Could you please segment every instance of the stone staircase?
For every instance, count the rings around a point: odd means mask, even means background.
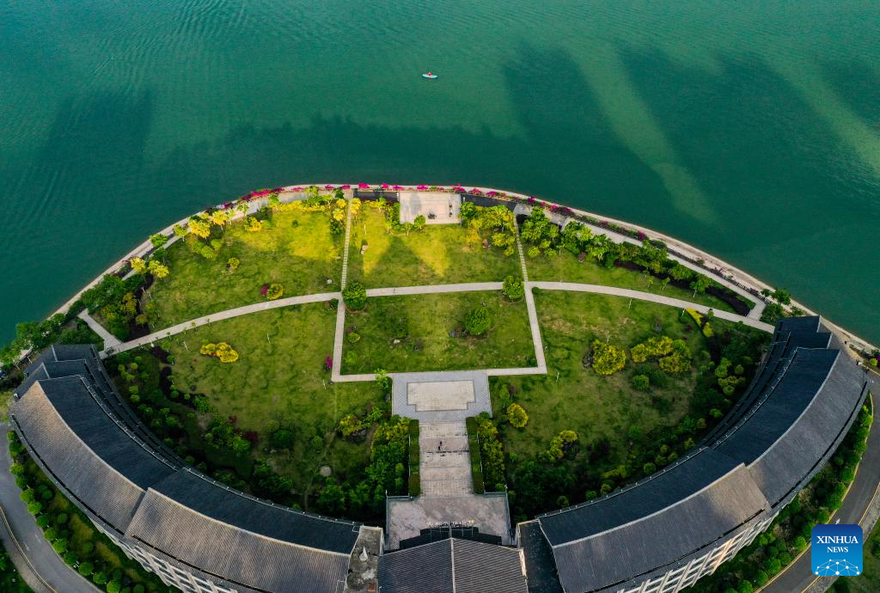
[[[468,496],[473,494],[467,433],[464,420],[455,422],[432,422],[420,423],[420,470],[421,490],[422,496]]]

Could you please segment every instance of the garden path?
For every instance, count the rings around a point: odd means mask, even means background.
[[[269,301],[261,302],[218,312],[172,326],[137,339],[122,343],[114,347],[106,348],[100,353],[102,358],[149,344],[154,342],[207,324],[248,314],[295,305],[330,301],[334,299],[341,300],[341,293],[335,292],[290,297]]]
[[[101,337],[104,343],[104,349],[115,348],[121,344],[120,340],[114,336],[101,325],[89,314],[87,310],[84,310],[76,316],[81,319],[97,334]]]
[[[680,308],[691,308],[703,314],[707,313],[710,307],[693,303],[683,300],[645,292],[621,288],[598,285],[561,282],[538,281],[526,283],[527,295],[531,293],[531,288],[538,288],[546,290],[552,290],[594,293],[625,297],[637,300],[643,300]],[[714,315],[719,318],[735,322],[741,322],[749,326],[772,333],[775,326],[757,320],[750,316],[746,317],[737,314],[713,309]]]

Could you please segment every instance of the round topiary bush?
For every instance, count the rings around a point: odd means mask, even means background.
[[[522,300],[525,294],[524,284],[521,278],[516,278],[511,275],[504,278],[502,292],[512,301],[518,301]]]
[[[632,387],[637,390],[642,391],[647,391],[650,387],[650,380],[648,376],[640,374],[632,376]]]
[[[283,285],[277,283],[273,283],[268,286],[265,292],[265,296],[267,300],[276,300],[282,296],[284,292]]]
[[[483,306],[479,306],[470,311],[467,315],[465,321],[465,327],[468,333],[475,336],[480,336],[486,333],[491,328],[491,318],[489,310]]]
[[[360,282],[354,282],[346,286],[346,287],[343,291],[343,300],[347,308],[354,310],[359,310],[364,308],[367,300],[365,287]]]

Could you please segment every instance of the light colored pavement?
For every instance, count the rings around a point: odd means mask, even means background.
[[[641,300],[681,308],[690,308],[705,314],[712,308],[678,299],[640,291],[600,285],[557,282],[538,281],[529,283],[529,287],[547,290],[578,292],[584,292],[625,297],[637,300]],[[774,331],[774,326],[748,317],[744,317],[731,312],[713,310],[714,315],[718,318],[734,322],[741,322],[749,326],[769,332]]]
[[[344,242],[343,258],[343,262],[341,276],[341,290],[344,290],[347,284],[347,269],[349,257],[349,247],[351,234],[352,212],[352,200],[349,196],[347,200],[348,203],[346,219],[346,226]]]
[[[541,335],[531,283],[526,282],[525,287],[525,298],[528,314],[532,339],[535,349],[535,354],[537,365],[537,374],[543,374],[547,372],[546,363],[542,338]]]
[[[9,470],[11,463],[6,434],[11,428],[3,424],[0,428],[0,498],[0,532],[4,545],[22,577],[36,593],[100,593],[98,589],[65,564],[51,546],[19,497],[20,492]]]
[[[257,303],[223,311],[204,316],[190,321],[184,322],[131,341],[123,343],[114,348],[106,348],[101,352],[102,358],[110,355],[129,350],[211,323],[240,316],[294,305],[312,303],[325,302],[335,299],[341,299],[341,293],[335,292],[290,297],[276,300]]]
[[[369,289],[366,292],[368,297],[404,296],[430,294],[502,290],[503,282],[482,282],[480,283],[470,283],[427,285],[403,287],[396,287]]]
[[[77,315],[77,317],[83,320],[88,326],[91,329],[103,339],[103,349],[112,348],[117,348],[122,342],[101,325],[84,309],[84,310]]]
[[[429,497],[438,496],[473,496],[473,490],[467,432],[465,422],[461,420],[452,422],[420,422],[419,431],[421,496]]]
[[[392,379],[392,414],[417,419],[421,422],[446,422],[463,421],[466,417],[475,416],[483,412],[492,413],[487,373],[483,371],[446,371],[444,372],[402,373],[388,374]],[[448,406],[432,405],[430,409],[418,409],[416,404],[410,401],[411,386],[420,384],[431,383],[435,389],[442,391],[442,385],[446,381],[452,385],[451,390],[455,390],[458,383],[469,382],[473,388],[474,399],[462,408],[458,404]]]

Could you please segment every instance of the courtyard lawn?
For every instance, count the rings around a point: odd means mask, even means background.
[[[551,258],[542,257],[526,258],[526,264],[530,280],[554,281],[593,284],[618,287],[652,293],[705,305],[721,311],[735,312],[728,304],[716,297],[706,294],[695,294],[690,290],[685,290],[671,285],[664,288],[659,280],[647,274],[620,267],[607,268],[588,258],[580,263],[576,256],[563,249],[557,257]]]
[[[422,230],[396,234],[387,233],[384,212],[365,203],[357,219],[353,220],[349,251],[348,282],[359,281],[368,288],[493,281],[502,281],[508,274],[521,278],[518,256],[504,256],[502,250],[492,247],[484,249],[479,232],[457,225],[428,225]],[[361,249],[365,243],[367,248],[362,254]]]
[[[535,366],[534,347],[531,337],[525,302],[510,303],[499,291],[437,294],[370,298],[364,311],[346,313],[346,340],[345,340],[342,371],[347,374],[371,373],[381,368],[389,372],[478,369]],[[464,337],[460,336],[468,312],[483,304],[489,309],[493,325],[486,335],[479,337]],[[351,332],[361,336],[357,342],[352,343]]]
[[[338,479],[357,479],[369,462],[369,444],[356,445],[335,437],[334,431],[339,419],[348,413],[362,413],[367,407],[382,402],[381,389],[374,383],[330,383],[330,372],[324,369],[325,358],[332,354],[336,311],[325,303],[277,309],[213,323],[182,334],[166,341],[174,361],[173,372],[176,383],[186,386],[193,392],[205,394],[220,418],[236,417],[236,427],[258,433],[259,441],[254,450],[257,457],[268,460],[275,470],[293,480],[295,493],[306,493],[319,468],[327,464]],[[201,344],[227,342],[240,354],[238,362],[224,364],[215,358],[199,354]],[[281,427],[292,429],[295,442],[291,450],[269,451],[268,441],[271,433]]]
[[[681,377],[670,377],[665,388],[654,388],[649,392],[637,392],[631,385],[633,362],[628,360],[626,369],[605,377],[583,366],[582,360],[595,338],[628,348],[654,335],[665,335],[686,340],[695,358],[706,347],[700,331],[686,331],[687,326],[679,322],[679,309],[635,300],[629,307],[629,299],[581,293],[536,291],[535,298],[548,369],[547,376],[501,377],[491,379],[494,416],[507,417],[501,402],[511,387],[514,392],[513,399],[528,411],[529,421],[524,429],[513,428],[505,421],[500,424],[506,453],[529,458],[548,449],[551,439],[561,431],[569,429],[576,431],[582,446],[606,438],[609,444],[608,466],[614,466],[627,457],[628,429],[636,425],[645,435],[658,426],[674,424],[685,415],[695,384],[696,369]],[[667,403],[652,405],[652,397]]]
[[[288,211],[272,213],[272,227],[258,232],[248,232],[242,220],[229,224],[222,236],[223,245],[213,261],[191,251],[184,241],[178,241],[167,250],[166,261],[171,273],[166,279],[155,281],[144,300],[154,302],[157,309],[151,327],[153,331],[212,313],[265,300],[261,293],[263,284],[278,283],[283,285],[285,297],[335,291],[339,290],[344,236],[331,234],[328,212]],[[227,271],[227,263],[232,256],[240,261],[238,269],[231,273]]]

